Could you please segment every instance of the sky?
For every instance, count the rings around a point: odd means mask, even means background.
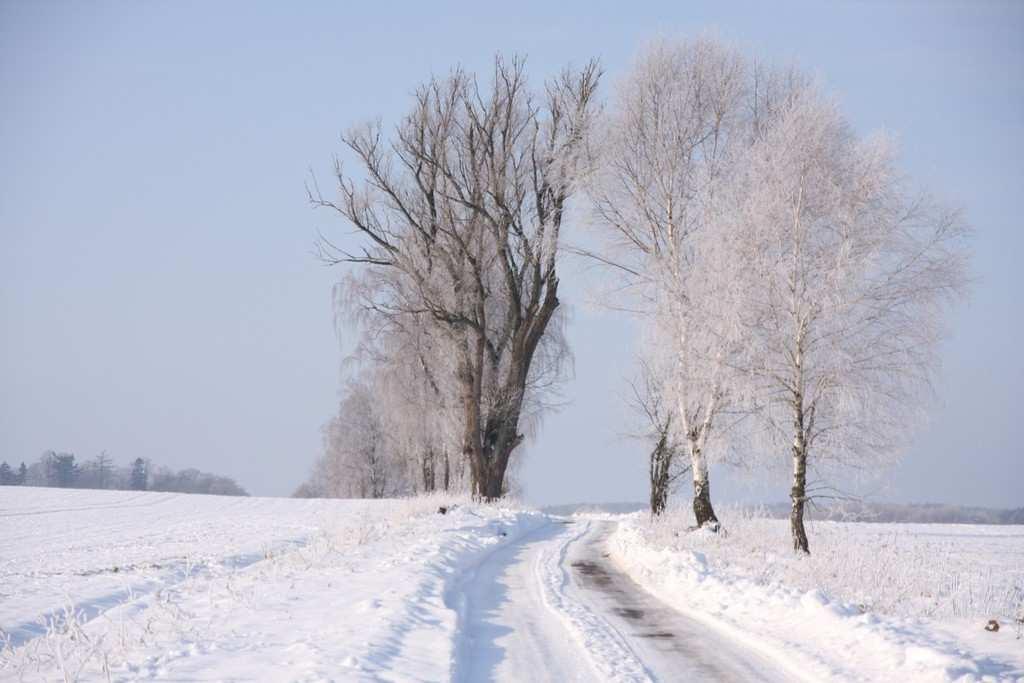
[[[869,490],[878,501],[1024,506],[1024,314],[1020,212],[1024,172],[1024,2],[755,2],[285,3],[179,2],[67,3],[0,0],[0,421],[0,460],[29,463],[49,448],[87,459],[104,450],[121,463],[141,456],[173,468],[195,467],[233,477],[255,495],[287,495],[302,481],[321,448],[320,427],[337,408],[341,360],[351,336],[335,325],[330,293],[343,272],[321,265],[312,254],[316,234],[343,235],[345,226],[307,204],[303,183],[311,171],[326,183],[342,130],[375,117],[393,125],[409,105],[417,84],[458,64],[482,71],[497,51],[525,55],[534,83],[596,55],[606,68],[605,95],[646,39],[714,33],[761,57],[798,63],[821,78],[859,131],[888,130],[901,142],[901,165],[915,181],[962,207],[974,228],[972,297],[952,311],[930,421],[885,484]],[[636,343],[633,323],[588,301],[579,266],[567,263],[560,298],[572,314],[568,330],[575,356],[575,378],[564,387],[562,409],[548,417],[517,470],[527,500],[537,503],[638,501],[646,499],[645,445],[625,437],[633,420],[623,401]],[[712,490],[718,500],[782,500],[787,489],[720,468],[713,473]]]

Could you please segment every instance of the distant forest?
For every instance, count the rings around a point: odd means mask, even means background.
[[[87,461],[76,461],[76,456],[71,453],[47,451],[34,464],[26,465],[23,461],[16,469],[5,461],[0,464],[0,485],[7,486],[17,485],[88,489],[137,490],[241,496],[249,496],[248,492],[229,477],[211,474],[192,468],[177,471],[164,467],[152,465],[150,461],[138,458],[126,465],[118,465],[104,452]]]
[[[809,519],[848,522],[963,524],[1003,524],[1024,525],[1024,507],[1013,509],[1000,509],[939,503],[909,504],[885,503],[861,501],[844,501],[828,505],[817,504],[809,508]],[[571,504],[546,506],[542,510],[550,514],[571,515],[580,512],[602,512],[619,514],[635,512],[649,508],[646,502],[635,503]],[[790,504],[781,502],[763,505],[741,505],[746,514],[756,517],[787,519],[790,513]]]
[[[906,523],[967,524],[1024,524],[1024,508],[1000,509],[937,503],[911,504],[879,503],[856,501],[847,501],[830,505],[814,505],[810,513],[811,519],[837,521]],[[790,507],[784,503],[767,506],[768,515],[777,518],[788,518]]]

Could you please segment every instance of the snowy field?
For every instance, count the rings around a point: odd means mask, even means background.
[[[689,612],[775,656],[798,662],[817,678],[880,680],[1019,680],[1024,678],[1024,645],[1016,619],[1024,615],[1024,526],[1001,526],[815,522],[808,525],[812,555],[804,558],[786,551],[790,543],[788,521],[758,518],[733,510],[721,515],[727,534],[688,531],[693,513],[676,509],[654,523],[642,512],[622,517],[612,543],[614,558],[642,584],[678,609]],[[993,634],[982,629],[990,618],[998,620],[1003,628]]]
[[[442,500],[378,501],[299,500],[5,487],[0,490],[0,623],[6,642],[0,661],[0,678],[16,680],[168,678],[173,679],[375,680],[381,672],[400,680],[443,680],[447,675],[454,640],[455,612],[444,604],[443,594],[449,580],[478,554],[540,523],[540,514],[494,508],[443,516],[435,513]]]
[[[811,559],[796,559],[787,554],[784,522],[727,518],[728,537],[686,533],[683,515],[652,526],[645,514],[556,517],[517,507],[481,506],[438,498],[374,501],[300,500],[6,487],[0,490],[0,680],[130,680],[470,681],[485,680],[630,681],[671,680],[941,681],[1024,680],[1024,640],[1016,640],[1011,615],[1021,587],[1024,546],[1020,527],[814,524]],[[996,635],[980,629],[992,615],[1005,625]],[[459,504],[446,515],[436,514],[439,504]]]

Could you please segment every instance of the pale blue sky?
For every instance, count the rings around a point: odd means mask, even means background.
[[[309,166],[325,177],[342,128],[373,116],[396,121],[418,82],[457,63],[479,69],[499,50],[526,54],[537,81],[567,63],[600,56],[612,82],[644,39],[659,35],[693,35],[709,29],[767,57],[799,60],[834,90],[859,130],[887,128],[902,141],[904,167],[920,182],[963,205],[976,229],[974,297],[954,313],[933,425],[917,441],[881,499],[1024,506],[1024,391],[1020,206],[1024,178],[1024,2],[852,3],[587,2],[469,3],[60,3],[7,1],[0,10],[0,459],[28,462],[50,447],[90,457],[104,448],[121,462],[140,455],[174,467],[194,466],[234,476],[254,494],[286,495],[300,482],[320,447],[319,427],[336,408],[340,352],[333,328],[329,290],[340,273],[321,267],[310,254],[315,230],[341,227],[306,205],[302,184]],[[569,334],[576,354],[576,380],[566,387],[567,408],[548,418],[521,471],[528,498],[537,502],[642,500],[646,497],[643,448],[616,436],[629,428],[621,400],[632,351],[632,330],[619,316],[587,309],[575,279],[566,274],[562,299],[574,310]],[[783,498],[785,489],[766,492],[733,483],[729,472],[718,472],[713,488],[721,498]]]

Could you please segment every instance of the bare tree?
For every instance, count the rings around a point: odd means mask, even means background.
[[[714,238],[711,209],[719,183],[732,170],[737,149],[749,139],[751,66],[737,52],[709,39],[678,43],[658,42],[645,50],[619,88],[611,115],[597,140],[598,169],[589,187],[596,220],[608,238],[607,248],[597,258],[616,267],[648,320],[647,347],[660,346],[659,394],[675,403],[674,421],[684,439],[693,480],[693,504],[697,525],[718,525],[711,502],[708,460],[713,425],[729,400],[725,356],[734,352],[736,342],[727,326],[731,321],[715,291],[718,283],[708,279],[719,271],[702,268],[702,243]]]
[[[497,59],[489,88],[459,69],[446,79],[433,79],[417,91],[415,105],[388,143],[379,123],[351,130],[342,140],[366,173],[366,183],[358,185],[337,165],[339,200],[327,201],[314,186],[309,195],[315,205],[334,209],[365,238],[357,253],[322,239],[322,255],[330,263],[360,263],[369,269],[361,305],[393,320],[429,321],[456,360],[453,376],[439,378],[442,391],[457,401],[461,415],[461,451],[469,464],[474,495],[490,501],[502,495],[510,457],[523,439],[521,419],[531,405],[543,401],[542,390],[561,374],[560,340],[550,334],[558,305],[557,259],[563,215],[576,183],[582,142],[594,110],[593,96],[601,72],[593,62],[579,72],[567,71],[548,85],[539,104],[527,87],[523,61]]]
[[[94,487],[101,489],[106,489],[111,485],[113,468],[111,459],[107,453],[103,451],[93,459],[93,461],[88,465],[94,478]]]
[[[690,464],[679,457],[684,450],[677,432],[674,428],[674,411],[666,406],[661,384],[648,364],[640,361],[640,382],[632,385],[634,405],[643,416],[645,427],[641,435],[652,447],[649,456],[649,504],[652,515],[660,515],[665,511],[670,493],[679,478],[690,472]]]
[[[926,397],[934,368],[944,305],[965,285],[964,225],[957,212],[944,209],[928,198],[910,193],[894,165],[892,147],[884,138],[858,139],[835,106],[810,85],[779,100],[757,130],[716,206],[721,238],[716,243],[719,253],[708,261],[723,269],[740,304],[745,353],[744,374],[750,380],[748,399],[761,418],[755,424],[768,450],[788,443],[792,466],[791,525],[794,548],[807,553],[809,544],[803,522],[809,463],[872,469],[899,453]]]

